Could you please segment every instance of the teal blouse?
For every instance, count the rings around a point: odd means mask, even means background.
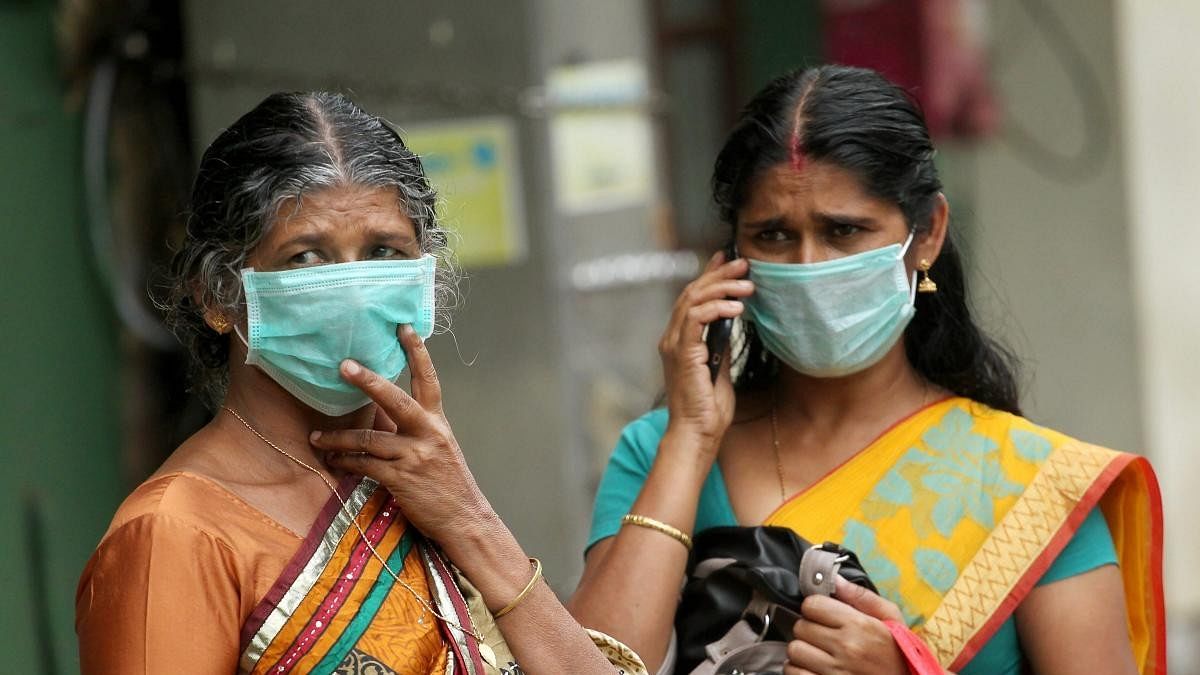
[[[647,477],[666,427],[668,416],[665,408],[650,412],[626,426],[616,446],[600,483],[596,497],[588,546],[617,533],[622,517],[630,511]],[[1107,524],[1100,509],[1093,509],[1069,542],[1037,583],[1043,585],[1074,576],[1118,561]],[[974,658],[961,670],[961,675],[1021,674],[1024,659],[1014,618],[1010,616]],[[702,487],[693,531],[698,532],[712,527],[738,525],[719,466],[715,462]]]

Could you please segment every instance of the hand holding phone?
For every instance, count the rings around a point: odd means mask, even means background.
[[[720,379],[732,340],[732,317],[740,316],[745,310],[744,300],[753,294],[753,283],[747,279],[748,262],[736,259],[737,251],[728,250],[712,255],[699,276],[682,290],[674,303],[669,321],[658,345],[662,362],[670,427],[697,441],[694,448],[707,458],[712,459],[732,419],[736,405],[734,390]]]
[[[728,348],[732,331],[733,318],[722,318],[708,324],[705,340],[708,351],[708,366],[710,373],[711,381],[715,384],[720,372],[725,353]],[[726,263],[739,257],[735,242],[730,244],[725,249]]]

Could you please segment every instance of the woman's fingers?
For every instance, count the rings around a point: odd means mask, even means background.
[[[753,293],[753,283],[744,278],[748,270],[748,263],[743,259],[737,259],[713,269],[708,269],[686,286],[681,293],[676,304],[676,310],[681,306],[686,307],[704,300],[727,295],[738,297],[744,297]]]
[[[820,673],[833,672],[834,659],[830,654],[810,643],[797,639],[789,642],[786,651],[789,665],[800,668],[800,672],[810,671]]]
[[[404,448],[414,445],[412,440],[386,431],[370,429],[346,429],[330,431],[313,431],[310,435],[310,442],[314,447],[326,451],[330,457],[347,453],[365,454],[390,461],[401,456]]]
[[[692,281],[688,286],[707,286],[714,283],[733,280],[744,280],[748,271],[748,262],[744,259],[735,259],[725,263],[723,259],[723,253],[718,252],[697,278]]]
[[[399,329],[399,338],[406,352],[411,376],[412,397],[427,410],[441,412],[442,396],[437,373],[423,339],[418,335],[411,325],[401,325]]]
[[[814,622],[830,628],[836,629],[850,624],[860,612],[846,604],[830,597],[819,595],[810,595],[805,598],[801,605],[801,613],[804,619],[810,622]]]
[[[744,274],[745,260],[738,259],[715,271],[707,273],[689,284],[681,293],[674,306],[664,336],[664,342],[673,344],[686,334],[689,326],[688,313],[694,307],[717,299],[744,298],[754,293],[753,282],[738,277]]]
[[[688,296],[691,304],[696,304],[713,299],[722,298],[743,298],[752,295],[754,290],[754,283],[747,279],[719,279],[694,288]]]
[[[736,300],[719,299],[710,301],[693,307],[688,311],[686,322],[681,332],[680,337],[683,344],[700,342],[706,325],[722,318],[733,318],[741,315],[744,311],[744,304]]]
[[[419,404],[406,392],[398,386],[351,359],[346,359],[341,363],[340,372],[345,381],[357,387],[369,396],[399,428],[411,429],[417,418],[424,413]]]
[[[377,431],[381,431],[391,433],[395,433],[398,428],[396,424],[386,413],[382,408],[376,405],[376,410],[372,428]]]
[[[712,255],[702,271],[702,274],[718,269],[721,265],[725,263],[725,255],[723,251],[717,251]]]
[[[714,299],[727,297],[742,298],[752,295],[754,291],[754,283],[748,279],[740,278],[745,273],[744,261],[740,259],[719,270],[707,273],[688,284],[681,293],[676,303],[676,310],[682,309]],[[740,267],[736,263],[743,263]],[[741,272],[734,272],[740,268]]]
[[[343,453],[331,452],[326,455],[325,460],[331,467],[356,475],[367,476],[382,481],[386,479],[387,473],[386,460],[367,454],[355,453]]]
[[[815,646],[827,652],[832,651],[832,647],[838,643],[837,630],[813,621],[801,618],[793,625],[793,635],[796,639]]]
[[[835,595],[836,599],[863,613],[882,621],[894,620],[904,622],[903,614],[895,604],[861,586],[851,583],[839,575],[835,578]]]

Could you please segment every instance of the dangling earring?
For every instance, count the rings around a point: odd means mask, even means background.
[[[923,278],[918,282],[917,291],[920,293],[936,293],[938,289],[937,284],[929,277],[929,270],[932,265],[927,259],[921,259],[918,265],[918,269],[923,274]]]
[[[223,314],[211,310],[204,313],[204,320],[208,326],[217,333],[223,335],[228,333],[231,328],[231,324]]]

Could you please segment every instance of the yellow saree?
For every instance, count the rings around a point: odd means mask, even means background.
[[[899,605],[909,626],[929,646],[942,666],[956,672],[972,659],[1030,591],[1095,505],[1100,504],[1112,536],[1124,582],[1129,630],[1141,674],[1165,673],[1164,609],[1161,580],[1162,532],[1161,499],[1152,469],[1144,458],[1087,444],[963,398],[952,398],[925,408],[883,434],[876,441],[808,489],[785,502],[763,524],[789,527],[811,541],[838,541],[857,553],[883,595]]]

